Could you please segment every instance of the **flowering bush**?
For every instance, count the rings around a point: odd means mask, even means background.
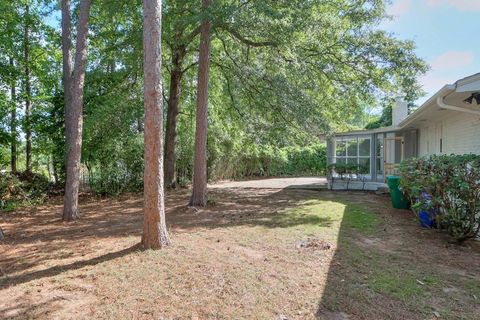
[[[480,231],[480,155],[435,155],[428,158],[416,159],[412,158],[404,161],[400,166],[401,180],[401,186],[405,194],[415,204],[411,207],[416,211],[433,209],[436,214],[437,227],[445,229],[459,242],[478,236]],[[423,192],[430,195],[430,197],[421,196]]]

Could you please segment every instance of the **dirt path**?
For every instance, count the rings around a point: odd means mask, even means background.
[[[328,184],[326,177],[287,177],[285,178],[272,178],[262,179],[243,181],[232,181],[220,182],[216,184],[210,185],[209,187],[214,189],[233,188],[241,188],[264,189],[308,189],[313,190],[326,189]]]

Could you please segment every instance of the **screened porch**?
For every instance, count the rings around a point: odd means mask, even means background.
[[[417,143],[418,135],[416,130],[411,130],[395,131],[390,128],[384,128],[390,130],[384,130],[380,129],[374,130],[350,132],[338,134],[327,141],[327,164],[337,164],[340,166],[349,165],[349,167],[355,166],[361,177],[354,174],[348,177],[352,179],[364,179],[368,181],[384,182],[386,175],[398,173],[398,164],[405,158],[417,155]]]

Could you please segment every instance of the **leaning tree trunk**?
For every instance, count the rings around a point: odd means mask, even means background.
[[[30,71],[30,41],[29,18],[29,7],[28,5],[25,6],[24,45],[24,54],[25,72],[24,76],[25,102],[25,125],[26,147],[26,172],[31,174],[32,170],[32,141],[31,118],[31,94]]]
[[[10,129],[11,139],[11,172],[16,174],[17,170],[17,122],[16,107],[17,109],[16,102],[16,81],[17,80],[13,79],[11,85],[11,104],[12,102],[11,109]],[[10,65],[13,71],[14,66],[14,62],[13,58],[10,58]]]
[[[163,161],[163,109],[161,73],[161,0],[143,0],[143,15],[144,27],[143,31],[144,65],[144,105],[145,113],[144,136],[144,160],[145,164],[144,175],[144,217],[142,241],[143,248],[159,249],[170,244],[165,219]]]
[[[63,214],[63,219],[67,221],[74,220],[79,217],[78,206],[78,198],[80,182],[81,149],[82,145],[83,115],[83,97],[85,73],[87,54],[88,21],[91,4],[91,0],[80,0],[80,10],[77,31],[76,51],[71,88],[71,100],[69,104],[66,104],[66,117],[65,122],[67,135],[67,156],[66,179]]]
[[[166,129],[165,136],[165,157],[164,161],[165,177],[164,179],[166,188],[176,188],[177,184],[176,165],[176,154],[177,132],[177,127],[179,111],[180,95],[181,80],[183,73],[182,69],[183,59],[186,51],[184,47],[175,48],[172,57],[172,69],[170,79],[170,88],[168,104]]]
[[[210,41],[211,23],[209,18],[205,18],[201,23],[200,40],[199,66],[197,86],[196,130],[195,143],[195,152],[192,196],[190,202],[190,206],[206,206],[207,202],[207,127],[208,91],[210,56]],[[209,4],[209,0],[202,0],[203,9],[206,9]]]

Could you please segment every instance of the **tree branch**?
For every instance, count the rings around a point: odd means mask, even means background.
[[[278,44],[276,42],[270,41],[264,41],[258,42],[248,39],[243,36],[237,31],[233,29],[226,26],[221,26],[224,30],[231,34],[233,37],[247,45],[251,47],[267,47],[265,46],[276,47]]]
[[[192,32],[185,37],[184,41],[182,41],[183,45],[186,46],[191,43],[198,34],[200,34],[200,26],[197,26]]]
[[[192,63],[181,71],[182,74],[189,70],[191,68],[199,64],[198,63],[197,61]]]

